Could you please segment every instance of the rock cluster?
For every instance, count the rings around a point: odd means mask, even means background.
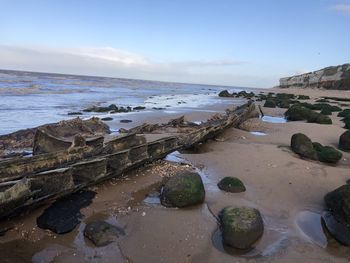
[[[342,153],[334,148],[330,146],[324,146],[319,143],[310,141],[312,140],[305,135],[301,133],[297,133],[292,136],[291,141],[291,149],[296,153],[302,157],[307,159],[318,160],[322,162],[331,163],[335,163],[339,161],[342,157]]]

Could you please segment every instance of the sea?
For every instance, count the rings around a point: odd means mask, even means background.
[[[147,108],[139,113],[141,114],[149,113],[161,109],[165,114],[169,113],[201,110],[210,105],[224,102],[218,96],[218,92],[224,89],[234,92],[250,89],[243,87],[234,87],[192,84],[153,81],[132,79],[57,74],[4,70],[0,70],[0,134],[7,134],[21,129],[32,128],[47,123],[51,123],[76,117],[67,114],[73,112],[80,112],[84,109],[94,105],[103,106],[114,105],[128,107],[143,106]],[[84,119],[94,116],[104,118],[110,113],[90,113],[84,112],[80,117]],[[126,115],[136,113],[116,113]]]

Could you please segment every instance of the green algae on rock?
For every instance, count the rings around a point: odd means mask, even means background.
[[[160,198],[162,206],[171,207],[185,207],[202,203],[205,197],[205,191],[203,183],[201,178],[199,174],[194,172],[190,172],[181,172],[170,178],[165,184],[162,190]]]
[[[237,193],[246,191],[246,189],[242,181],[239,179],[235,177],[224,177],[223,180],[222,178],[218,184],[219,189],[220,189],[227,192]]]
[[[250,249],[259,238],[263,235],[264,227],[263,221],[260,213],[257,209],[248,207],[226,207],[220,212],[219,216],[221,223],[223,243],[228,246],[239,249]]]
[[[317,160],[317,153],[313,146],[312,142],[306,135],[301,133],[296,133],[298,134],[294,134],[291,139],[291,147],[293,151],[294,152],[298,154],[302,157],[309,158],[307,159]]]

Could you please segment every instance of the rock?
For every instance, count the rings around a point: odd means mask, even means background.
[[[320,114],[325,115],[332,115],[332,110],[328,108],[325,108],[321,110]]]
[[[162,190],[160,198],[162,206],[171,207],[184,207],[199,204],[203,202],[205,197],[205,192],[203,183],[201,178],[199,174],[194,172],[184,171],[186,172],[181,172],[170,178],[165,184]]]
[[[68,112],[67,116],[68,115],[81,115],[84,113],[80,112]]]
[[[147,108],[143,106],[136,106],[138,107],[134,107],[133,110],[143,110]]]
[[[305,135],[301,133],[296,133],[298,134],[294,134],[291,139],[291,147],[293,151],[294,152],[298,154],[302,157],[308,158],[313,160],[317,160],[317,153],[313,146],[312,141]]]
[[[302,100],[308,100],[311,98],[309,96],[305,95],[299,95],[297,98],[297,99]]]
[[[264,107],[273,108],[277,107],[276,106],[276,104],[274,100],[269,99],[265,101]]]
[[[332,120],[329,117],[322,114],[318,114],[318,115],[315,122],[319,124],[332,124]],[[312,121],[307,121],[310,122]]]
[[[299,121],[308,119],[308,118],[310,114],[310,109],[307,108],[300,105],[300,104],[296,104],[291,107],[285,112],[285,117],[290,121]]]
[[[80,209],[89,206],[96,193],[92,191],[80,191],[61,198],[57,200],[47,208],[44,211],[37,219],[37,226],[43,229],[48,229],[58,234],[62,234],[67,233],[73,230],[80,222],[83,216],[80,212]]]
[[[101,118],[102,121],[111,121],[114,119],[111,117],[104,117],[106,118]]]
[[[287,108],[287,110],[290,106],[290,102],[291,104],[290,100],[282,100],[278,102],[277,105],[279,108]]]
[[[235,177],[224,177],[218,184],[219,189],[223,190],[223,191],[235,193],[244,192],[246,191],[246,189],[242,181],[239,179]]]
[[[315,150],[317,151],[318,160],[322,162],[331,163],[335,163],[339,161],[342,157],[342,153],[334,148],[330,146],[322,146],[321,144],[321,148],[319,145]]]
[[[343,111],[339,112],[337,116],[340,117],[345,117],[349,115],[350,115],[350,109],[344,109]]]
[[[116,226],[110,224],[104,221],[96,221],[91,223],[87,224],[84,230],[84,236],[88,238],[90,240],[97,246],[105,246],[117,240],[117,238],[121,235],[125,235],[125,234],[124,230]]]
[[[346,131],[340,136],[339,141],[339,148],[345,151],[350,151],[350,131],[348,131],[350,130]]]
[[[264,227],[262,218],[259,211],[257,209],[246,207],[227,207],[221,211],[219,217],[221,222],[223,243],[228,246],[239,249],[248,249],[252,248],[253,244],[263,235]]]
[[[124,119],[119,121],[121,122],[119,123],[131,123],[132,121],[133,120]]]
[[[231,94],[226,90],[221,91],[218,95],[220,97],[231,97]]]
[[[337,240],[346,245],[350,246],[350,234],[349,236],[350,230],[350,185],[346,184],[336,189],[331,192],[327,193],[324,199],[326,206],[330,214],[323,216],[327,227],[330,232]]]

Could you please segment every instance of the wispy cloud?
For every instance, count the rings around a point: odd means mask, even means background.
[[[203,59],[183,61],[158,62],[139,54],[134,53],[109,47],[56,48],[49,48],[33,46],[29,47],[11,46],[0,45],[0,68],[11,69],[61,73],[72,74],[95,75],[114,77],[146,79],[165,81],[185,82],[230,85],[255,86],[257,82],[261,85],[270,85],[261,82],[261,77],[248,76],[239,73],[240,66],[246,66],[247,63],[239,60],[229,59],[219,59],[209,60]]]
[[[345,14],[350,15],[350,4],[335,4],[337,5],[333,5],[332,8],[334,10]]]

